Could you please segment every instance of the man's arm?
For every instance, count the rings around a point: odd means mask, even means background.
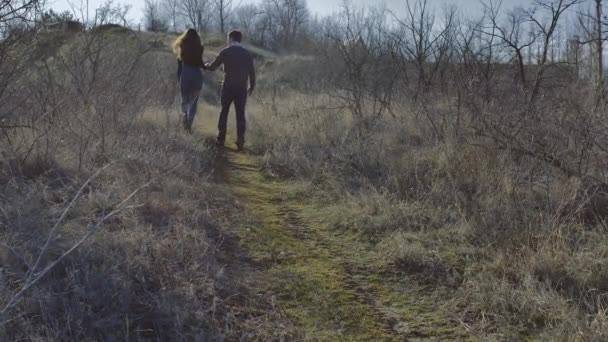
[[[249,85],[250,83],[249,90],[249,94],[251,95],[256,85],[256,75],[253,58],[250,55],[249,59],[249,63],[248,67],[249,71]]]
[[[221,51],[219,54],[212,63],[209,63],[205,65],[205,67],[207,70],[214,71],[222,64],[223,64],[223,54]]]

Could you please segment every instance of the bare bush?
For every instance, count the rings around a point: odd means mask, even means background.
[[[153,0],[146,0],[145,3],[144,15],[144,19],[146,30],[154,32],[164,32],[168,31],[169,27],[169,18],[166,12],[164,12],[160,2]],[[175,28],[175,21],[174,26]]]
[[[265,132],[250,139],[270,167],[280,174],[311,178],[333,205],[322,213],[338,230],[351,229],[374,246],[382,268],[391,272],[416,276],[437,286],[458,288],[453,307],[466,327],[485,336],[505,336],[511,327],[537,333],[540,338],[602,339],[605,335],[605,269],[584,251],[593,250],[605,231],[606,214],[605,133],[603,101],[597,101],[597,62],[581,63],[597,53],[597,34],[592,25],[585,36],[562,30],[568,17],[576,15],[583,2],[573,1],[536,1],[528,8],[505,9],[489,2],[480,18],[466,17],[452,7],[439,11],[428,1],[407,2],[405,15],[376,9],[361,10],[347,5],[338,16],[321,20],[324,30],[312,30],[319,53],[310,62],[302,56],[273,62],[261,77],[261,97],[251,124],[263,126]],[[304,70],[315,78],[285,76]],[[594,68],[588,78],[581,70],[590,65]]]
[[[225,281],[216,246],[226,239],[212,216],[212,209],[221,192],[207,181],[213,166],[205,144],[193,137],[181,136],[172,121],[174,98],[174,58],[167,48],[127,29],[107,25],[100,15],[97,27],[78,33],[26,31],[2,41],[0,52],[0,74],[3,79],[0,101],[1,134],[0,195],[0,266],[0,299],[2,307],[0,338],[4,340],[29,339],[64,340],[109,339],[175,339],[192,340],[217,336],[234,337],[244,335],[257,336],[241,321],[233,320],[230,307],[217,300],[241,291],[231,286],[239,281]],[[108,163],[112,165],[99,174],[94,173]],[[223,197],[224,206],[231,202]]]

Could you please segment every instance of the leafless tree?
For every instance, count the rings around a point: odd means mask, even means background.
[[[384,37],[387,31],[386,12],[385,8],[372,8],[368,10],[358,10],[345,3],[341,12],[331,21],[326,23],[325,34],[329,39],[329,45],[324,57],[332,83],[336,85],[338,91],[331,94],[338,100],[352,113],[355,124],[351,136],[363,137],[370,132],[384,115],[389,112],[394,93],[396,79],[392,73],[392,68],[389,57],[389,48]]]
[[[596,69],[594,74],[596,82],[596,90],[597,102],[602,101],[604,96],[604,87],[603,52],[603,45],[602,22],[602,0],[594,0],[595,4],[595,23],[594,38],[596,59]]]
[[[246,4],[237,7],[234,11],[231,21],[233,24],[235,26],[246,32],[250,36],[256,36],[255,27],[259,20],[262,12],[259,7],[254,4]]]
[[[549,59],[549,53],[552,48],[552,43],[558,28],[558,24],[564,13],[571,7],[583,1],[584,0],[559,0],[558,2],[544,1],[539,0],[535,9],[526,12],[529,21],[533,23],[541,43],[541,50],[539,58],[537,62],[537,70],[534,82],[531,88],[530,95],[530,101],[534,101],[539,93],[546,72],[549,67],[554,64]],[[545,20],[541,19],[536,15],[538,11],[548,13],[550,20]]]
[[[567,85],[567,78],[554,78],[550,85],[548,81],[548,73],[559,65],[550,61],[549,56],[553,39],[559,23],[568,9],[582,1],[577,0],[535,1],[535,7],[527,10],[521,9],[509,13],[506,26],[498,24],[498,7],[487,6],[487,17],[492,26],[483,28],[482,35],[497,39],[501,46],[505,48],[511,58],[507,60],[516,65],[519,75],[519,85],[510,89],[506,83],[501,85],[500,94],[492,95],[493,101],[500,103],[501,115],[487,112],[475,98],[469,98],[467,106],[476,120],[474,126],[478,134],[488,137],[500,147],[548,164],[570,176],[581,174],[579,170],[561,157],[566,149],[563,142],[569,139],[563,136],[557,137],[555,133],[566,129],[563,119],[552,116],[559,111],[557,101],[548,102],[541,99],[546,96],[558,96],[553,93]],[[524,64],[524,49],[531,44],[535,44],[538,52],[534,65],[528,66]],[[530,36],[524,32],[524,23],[531,23],[535,29]],[[583,113],[579,111],[580,121],[575,126],[588,127],[589,120],[582,120]],[[589,145],[585,143],[578,152],[584,154],[588,149]],[[579,137],[589,135],[581,131]]]
[[[209,4],[209,0],[179,0],[181,1],[180,5],[182,14],[186,19],[190,27],[197,29],[199,31],[203,31],[208,28],[209,23],[212,10],[210,8]]]
[[[37,1],[9,1],[0,2],[0,34],[2,39],[0,41],[0,132],[6,137],[8,137],[8,131],[28,124],[10,119],[18,119],[13,117],[15,101],[15,95],[19,94],[20,90],[16,83],[24,71],[28,64],[31,56],[21,54],[20,51],[27,51],[34,43],[32,36],[27,29],[30,23],[34,21],[39,2]]]
[[[219,29],[221,33],[225,33],[225,27],[226,23],[232,15],[233,9],[233,0],[213,0],[213,4],[217,15],[217,20],[219,25]]]
[[[121,25],[125,27],[129,26],[128,21],[128,15],[131,9],[131,5],[125,4],[124,5],[118,4],[114,4],[113,0],[108,0],[99,7],[100,8],[95,9],[95,14],[92,25],[93,27],[102,25],[111,24],[116,24]]]
[[[602,15],[603,4],[602,0],[593,0],[593,9],[587,12],[579,12],[578,17],[578,27],[582,32],[583,38],[577,36],[579,45],[584,45],[591,44],[592,48],[591,56],[591,76],[594,81],[596,106],[604,101],[605,95],[603,57],[603,51],[604,43],[606,39],[605,34],[605,27],[608,25]]]
[[[513,9],[507,13],[507,20],[503,23],[499,23],[501,11],[500,4],[496,5],[493,2],[488,5],[484,5],[490,25],[484,33],[487,35],[491,35],[499,40],[507,50],[510,50],[511,58],[514,62],[517,68],[517,74],[522,85],[526,86],[527,82],[525,67],[525,60],[524,53],[536,43],[537,36],[534,32],[526,31],[525,26],[529,19],[528,13],[521,7]]]
[[[23,1],[11,0],[6,0],[1,2],[0,3],[0,38],[5,37],[16,31],[27,29],[35,25],[37,21],[37,17],[41,15],[44,2],[39,0],[27,0]]]
[[[443,26],[436,25],[435,13],[430,7],[428,0],[406,1],[407,7],[405,17],[401,18],[393,14],[394,18],[400,28],[391,34],[393,50],[394,62],[400,66],[401,75],[408,81],[410,76],[412,66],[415,73],[416,83],[414,98],[418,97],[421,93],[428,90],[449,51],[448,47],[451,41],[450,36],[456,11],[452,8],[447,8]]]
[[[162,7],[163,11],[168,17],[169,21],[170,21],[173,32],[178,32],[178,21],[180,18],[180,0],[161,0],[160,6]]]
[[[271,28],[274,42],[277,48],[282,49],[289,49],[294,45],[299,34],[309,18],[310,14],[305,0],[265,0],[264,5],[264,12],[267,18]]]
[[[166,14],[163,10],[161,3],[156,0],[145,0],[144,5],[144,22],[146,30],[154,32],[164,32],[168,31],[169,25],[169,20]]]

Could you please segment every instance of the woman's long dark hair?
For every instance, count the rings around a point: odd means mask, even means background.
[[[174,51],[181,60],[188,59],[188,57],[184,58],[184,55],[198,53],[202,48],[202,44],[201,39],[198,33],[195,29],[190,28],[176,39],[173,45]]]

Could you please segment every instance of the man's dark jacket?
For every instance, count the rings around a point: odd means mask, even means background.
[[[212,71],[216,70],[220,65],[224,64],[224,77],[223,86],[226,88],[247,88],[248,83],[251,90],[255,89],[256,77],[253,59],[251,55],[244,47],[239,44],[234,44],[222,50],[213,62],[206,67]]]

